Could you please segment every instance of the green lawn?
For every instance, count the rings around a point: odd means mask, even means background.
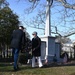
[[[41,68],[31,68],[31,66],[23,66],[19,67],[22,69],[16,72],[11,71],[13,70],[13,66],[1,65],[0,63],[0,75],[75,75],[75,66],[61,66],[55,67]]]

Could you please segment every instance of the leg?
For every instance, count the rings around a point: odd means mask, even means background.
[[[35,57],[33,55],[32,62],[32,67],[35,67]]]
[[[19,60],[20,56],[19,56],[21,52],[22,51],[19,51],[18,57],[17,66],[18,70],[19,68]]]
[[[41,59],[41,57],[36,58],[38,59],[39,68],[40,67],[44,66],[43,65]]]
[[[17,70],[17,66],[18,66],[17,62],[18,62],[19,51],[20,50],[16,49],[14,51],[14,69]]]

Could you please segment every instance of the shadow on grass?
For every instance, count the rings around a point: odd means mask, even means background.
[[[64,66],[62,67],[69,66],[75,66],[75,63],[68,63],[64,64],[60,63],[62,64],[58,63],[53,63],[49,64],[45,64],[44,67],[45,68],[56,67],[61,67]]]
[[[15,72],[14,70],[13,68],[13,64],[0,63],[0,72]],[[33,69],[31,66],[27,65],[21,66],[23,65],[21,65],[19,70],[17,71],[16,72],[20,71],[23,71],[29,69]]]
[[[12,72],[13,70],[11,66],[10,67],[6,66],[2,67],[0,67],[0,72]]]
[[[1,63],[0,64],[0,72],[14,72],[13,69],[13,65],[8,63],[9,64]],[[71,66],[75,66],[75,64],[72,63],[68,64],[59,64],[61,65],[57,64],[55,64],[51,63],[53,64],[43,65],[45,66],[41,69],[45,68],[43,69],[47,68],[56,67],[60,67]],[[20,66],[20,70],[18,71],[22,71],[30,69],[32,70],[33,69],[38,69],[38,67],[34,68],[33,68],[29,65],[23,65],[25,66]],[[75,73],[74,73],[70,75],[75,75]]]

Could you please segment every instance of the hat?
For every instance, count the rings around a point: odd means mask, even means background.
[[[37,32],[35,31],[31,34],[34,35],[34,34],[37,35]]]

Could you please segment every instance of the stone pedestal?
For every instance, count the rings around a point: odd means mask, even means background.
[[[57,60],[57,62],[60,62],[60,58],[61,50],[61,44],[57,42],[55,44],[55,52]]]
[[[47,36],[43,37],[41,37],[41,41],[45,42],[45,43],[41,45],[41,52],[42,50],[41,56],[43,60],[47,60],[49,62],[53,61],[53,58],[55,54],[55,37]]]
[[[41,58],[44,62],[45,59],[46,53],[46,41],[41,41]]]

